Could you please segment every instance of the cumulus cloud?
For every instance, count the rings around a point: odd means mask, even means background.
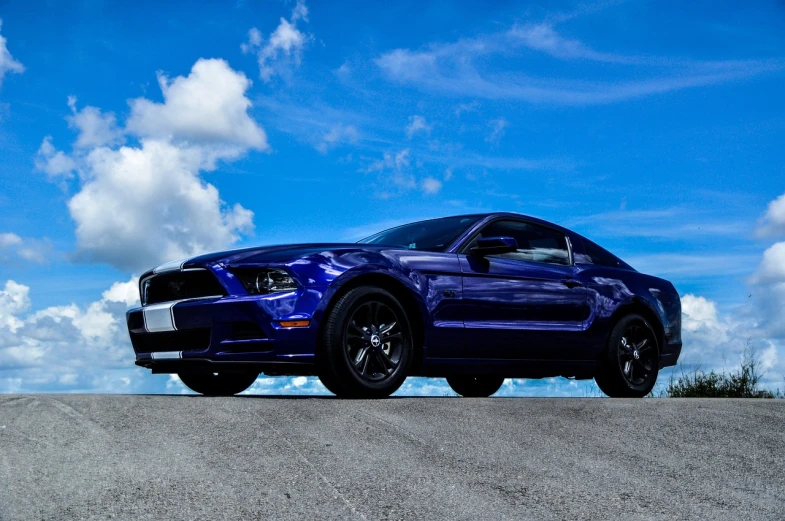
[[[96,147],[104,145],[112,146],[124,142],[123,132],[117,127],[116,116],[112,113],[103,113],[96,107],[89,106],[77,111],[76,104],[77,100],[75,96],[68,96],[68,105],[72,111],[72,115],[66,117],[69,127],[78,132],[78,137],[74,143],[74,147]]]
[[[143,384],[143,370],[133,367],[134,357],[125,326],[124,314],[128,306],[138,303],[137,279],[133,278],[127,281],[114,283],[100,299],[83,306],[73,304],[49,307],[32,312],[28,287],[11,280],[5,282],[5,287],[0,293],[0,392],[32,392],[46,390],[88,390],[110,392],[134,392]]]
[[[0,328],[7,328],[12,334],[24,324],[17,316],[20,312],[26,311],[30,306],[29,291],[29,287],[19,284],[12,280],[8,280],[5,284],[4,288],[0,293]]]
[[[0,263],[9,263],[14,259],[20,259],[41,264],[46,263],[52,257],[52,247],[49,239],[24,239],[15,233],[7,232],[0,234]]]
[[[776,199],[770,202],[764,215],[759,224],[758,231],[759,235],[764,236],[785,236],[785,194],[782,194]]]
[[[249,116],[248,111],[252,104],[245,94],[252,82],[241,73],[234,71],[223,59],[199,59],[187,77],[178,77],[172,80],[162,73],[158,73],[158,80],[164,99],[164,103],[157,103],[145,98],[138,98],[130,102],[131,114],[126,125],[128,131],[143,138],[162,139],[204,147],[217,148],[218,156],[234,156],[248,149],[264,150],[268,147],[266,135],[263,129]]]
[[[76,168],[76,164],[73,158],[63,152],[56,149],[52,143],[52,136],[46,136],[43,140],[37,152],[34,162],[36,170],[45,173],[50,180],[65,179],[71,178]]]
[[[409,117],[409,123],[405,129],[406,136],[410,139],[414,136],[419,133],[423,133],[427,134],[431,132],[432,126],[428,125],[426,119],[422,116],[418,115],[414,115]]]
[[[119,146],[123,139],[112,116],[92,107],[77,111],[74,99],[70,100],[72,111],[68,124],[79,132],[70,155],[56,150],[48,137],[44,139],[36,159],[36,167],[52,178],[78,172],[79,190],[68,202],[69,211],[76,224],[77,258],[92,262],[105,262],[123,270],[137,273],[167,260],[227,247],[253,229],[253,213],[239,204],[229,205],[222,201],[216,187],[201,179],[200,172],[215,169],[219,160],[231,161],[252,149],[263,150],[268,147],[265,132],[247,113],[252,104],[245,94],[251,83],[243,74],[232,70],[225,61],[199,59],[188,76],[170,79],[158,74],[164,100],[161,104],[142,98],[130,101],[131,111],[125,131],[138,138],[138,145]]]
[[[762,327],[773,337],[785,340],[785,242],[778,242],[766,249],[756,272],[750,279],[753,289],[753,294]]]
[[[13,58],[7,47],[7,39],[0,34],[0,84],[1,86],[4,78],[7,73],[16,73],[18,74],[24,72],[25,68],[21,63]],[[2,19],[0,19],[0,29],[2,29]]]
[[[298,0],[289,20],[282,17],[278,26],[270,35],[265,42],[261,32],[255,27],[249,30],[247,42],[241,44],[241,50],[245,53],[255,53],[259,64],[260,76],[265,82],[269,82],[274,75],[287,74],[290,68],[299,66],[302,56],[302,52],[313,37],[299,30],[296,26],[298,21],[308,22],[308,10],[303,0]]]
[[[136,272],[165,261],[231,245],[239,239],[239,233],[251,231],[254,213],[238,204],[228,207],[221,201],[217,188],[199,178],[199,170],[204,167],[203,151],[189,147],[180,147],[167,141],[142,141],[141,147],[123,147],[118,150],[103,148],[93,150],[83,161],[88,176],[79,192],[67,203],[75,223],[79,256],[90,261],[109,263],[121,269]]]
[[[774,389],[780,386],[785,373],[785,360],[780,354],[785,346],[782,342],[771,336],[759,314],[759,309],[754,303],[746,305],[732,312],[720,313],[716,303],[704,297],[688,294],[682,297],[682,338],[684,347],[679,361],[683,369],[688,370],[696,368],[703,370],[734,371],[738,370],[748,348],[752,346],[760,364],[759,368],[764,374],[764,384]]]

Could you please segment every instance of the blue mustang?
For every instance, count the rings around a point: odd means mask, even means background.
[[[594,378],[602,391],[611,397],[642,397],[652,390],[660,368],[675,364],[681,351],[681,306],[678,294],[670,282],[640,273],[598,245],[576,233],[540,219],[509,213],[497,213],[440,218],[399,226],[350,244],[307,244],[251,248],[208,254],[159,266],[140,277],[141,306],[127,311],[127,322],[138,365],[159,373],[175,373],[194,391],[208,395],[232,395],[247,389],[259,375],[317,375],[331,392],[344,397],[387,397],[409,376],[446,377],[450,387],[463,396],[484,397],[496,393],[505,378],[538,378],[558,376],[580,379]]]

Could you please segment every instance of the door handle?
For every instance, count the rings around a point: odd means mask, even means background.
[[[562,283],[569,288],[573,288],[582,286],[582,283],[574,279],[568,278],[566,278],[561,280]]]

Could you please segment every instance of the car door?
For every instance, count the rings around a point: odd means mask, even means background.
[[[584,322],[588,314],[587,289],[577,280],[568,238],[560,230],[521,220],[506,219],[491,222],[464,248],[459,256],[463,281],[464,332],[465,338],[462,357],[478,358],[547,360],[580,358]],[[473,242],[479,237],[505,236],[516,239],[519,250],[509,253],[479,256],[470,253]]]

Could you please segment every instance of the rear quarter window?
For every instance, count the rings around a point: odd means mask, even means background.
[[[581,263],[587,263],[601,266],[612,267],[621,267],[621,263],[617,257],[598,245],[584,238],[582,241],[584,253],[576,255],[576,262]]]

